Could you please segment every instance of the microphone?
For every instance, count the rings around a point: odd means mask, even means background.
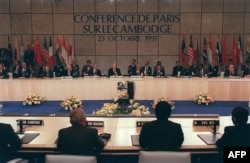
[[[23,124],[24,126],[23,121],[24,120],[20,119],[16,121],[20,123],[18,123],[19,127],[19,131],[16,133],[23,134],[24,133],[24,129]]]

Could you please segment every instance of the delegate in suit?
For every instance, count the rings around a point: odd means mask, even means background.
[[[242,107],[237,107],[233,109],[232,114],[232,121],[234,125],[235,126],[229,126],[225,127],[224,132],[224,133],[221,138],[216,141],[216,144],[219,150],[223,150],[223,147],[227,146],[231,146],[235,147],[240,146],[250,146],[250,124],[247,124],[248,118],[248,110]]]
[[[162,101],[157,104],[155,109],[155,113],[157,120],[152,121],[144,124],[141,130],[140,136],[139,139],[140,146],[147,150],[156,151],[169,151],[178,150],[181,146],[184,140],[184,135],[180,124],[176,123],[173,122],[168,120],[171,114],[171,105],[164,101]]]
[[[96,155],[98,150],[100,150],[104,148],[104,143],[98,135],[98,133],[97,129],[88,127],[85,125],[87,124],[86,117],[84,112],[81,108],[77,108],[77,109],[72,110],[70,114],[70,122],[73,126],[59,130],[58,135],[57,149],[66,154],[85,155]]]
[[[22,143],[20,139],[14,131],[11,125],[9,124],[0,123],[0,157],[0,162],[4,162],[11,159],[11,151],[13,151],[17,150],[21,147]]]

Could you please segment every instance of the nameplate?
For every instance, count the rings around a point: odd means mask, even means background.
[[[181,78],[192,78],[192,76],[181,76]]]
[[[22,124],[25,125],[34,125],[41,126],[45,123],[44,122],[43,120],[29,120],[31,119],[27,120],[22,120],[18,119],[20,120],[15,120],[17,121],[17,125],[20,125],[20,121],[22,121]]]
[[[229,79],[241,79],[241,76],[229,76]]]
[[[124,76],[110,76],[110,79],[117,79],[124,78]]]
[[[213,125],[219,126],[219,120],[193,120],[193,126],[215,126]]]
[[[104,121],[88,121],[87,124],[88,127],[104,127]]]
[[[136,127],[141,127],[146,123],[148,123],[148,121],[136,121]]]
[[[70,80],[68,79],[72,80],[74,78],[71,76],[62,76],[61,79],[63,79]]]

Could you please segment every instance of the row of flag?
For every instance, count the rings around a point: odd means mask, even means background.
[[[193,40],[191,35],[190,37],[189,44],[187,48],[186,47],[186,43],[185,36],[183,36],[180,54],[181,62],[182,60],[182,65],[185,66],[187,64],[191,65],[195,59],[198,62],[207,62],[211,63],[213,58],[214,59],[219,63],[225,65],[227,65],[228,59],[228,54],[227,47],[226,38],[224,35],[223,42],[223,47],[221,44],[221,38],[217,35],[216,42],[216,46],[214,54],[213,53],[213,47],[212,38],[213,37],[209,36],[209,40],[207,45],[206,37],[204,37],[202,54],[199,53],[199,48],[198,41],[197,37],[195,40],[195,44],[193,44]],[[233,37],[232,46],[231,59],[232,59],[235,65],[239,65],[243,64],[243,47],[242,45],[241,36],[239,36],[237,42],[235,36]],[[247,45],[246,53],[249,58],[250,56],[250,37],[249,37]]]
[[[60,62],[61,64],[66,65],[71,64],[71,62],[74,57],[74,55],[72,46],[72,41],[71,37],[68,44],[67,43],[64,36],[59,37],[58,35],[56,38],[56,49],[55,54],[53,50],[53,45],[51,35],[49,38],[49,44],[47,41],[46,37],[44,36],[42,48],[41,45],[40,40],[38,36],[37,36],[34,44],[34,40],[32,35],[30,44],[28,46],[30,50],[34,52],[34,56],[36,65],[40,66],[41,65],[46,64],[50,66],[54,66],[56,62],[57,63]],[[25,52],[28,48],[24,50],[23,38],[21,35],[21,40],[19,45],[19,41],[16,37],[14,43],[14,56],[13,54],[11,42],[10,38],[8,36],[8,49],[10,53],[13,57],[13,60],[17,60],[24,61],[24,58]]]

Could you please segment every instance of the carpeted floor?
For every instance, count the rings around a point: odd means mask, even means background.
[[[198,105],[196,104],[192,101],[174,101],[175,103],[175,108],[172,113],[173,114],[218,114],[221,116],[228,116],[231,114],[231,110],[236,106],[242,106],[248,108],[248,102],[246,101],[215,101],[214,103],[207,105],[209,106],[203,105]],[[3,115],[28,115],[47,116],[51,115],[58,116],[67,116],[69,112],[69,111],[62,109],[60,105],[61,101],[44,101],[41,105],[33,106],[24,106],[22,105],[22,101],[16,101],[14,102],[0,102],[3,106],[2,111]],[[83,101],[83,106],[85,111],[88,116],[92,115],[93,111],[95,111],[102,107],[104,103],[109,102],[113,102],[109,100],[85,100],[87,101]],[[152,100],[141,100],[137,101],[141,105],[149,106],[151,115],[154,115],[154,109],[151,108],[152,102]]]

